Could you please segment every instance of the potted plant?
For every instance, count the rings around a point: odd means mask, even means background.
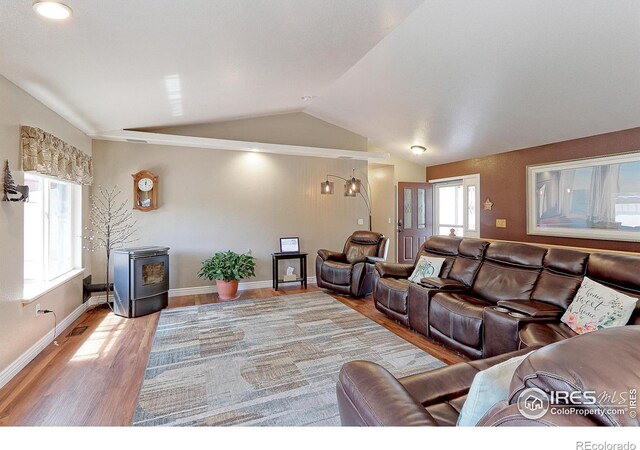
[[[238,290],[238,280],[255,276],[255,260],[250,251],[245,254],[238,254],[230,250],[225,252],[216,252],[213,256],[202,263],[202,267],[198,274],[199,277],[216,282],[219,298],[222,300],[227,300],[235,298]]]

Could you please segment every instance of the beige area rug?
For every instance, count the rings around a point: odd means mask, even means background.
[[[133,422],[134,426],[214,426],[231,425],[254,426],[337,426],[339,421],[335,388],[341,366],[348,361],[359,359],[377,362],[399,377],[443,366],[443,363],[321,291],[296,295],[179,308],[162,311],[149,359]]]

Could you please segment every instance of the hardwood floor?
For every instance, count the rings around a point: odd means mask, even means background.
[[[104,307],[86,312],[57,338],[58,346],[51,344],[0,391],[0,425],[127,426],[131,423],[159,316],[157,313],[131,320],[118,317]],[[371,297],[355,299],[327,292],[339,301],[373,320],[408,341],[448,364],[464,360],[460,356],[394,322],[375,309]],[[310,286],[307,291],[297,288],[284,288],[277,292],[272,289],[259,289],[243,291],[238,299],[263,298],[319,290],[316,286]],[[170,298],[170,308],[219,302],[217,295],[209,294]]]

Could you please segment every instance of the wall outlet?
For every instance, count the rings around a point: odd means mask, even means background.
[[[360,218],[359,217],[357,221],[358,225],[364,225],[364,219]]]
[[[388,218],[388,224],[391,224],[392,223],[392,219],[390,218]]]
[[[41,305],[42,304],[38,303],[35,308],[35,313],[36,317],[39,315],[42,308],[41,309]]]
[[[507,228],[507,220],[505,219],[496,219],[496,227],[499,228]]]

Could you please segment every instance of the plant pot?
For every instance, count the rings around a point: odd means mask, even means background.
[[[238,289],[238,280],[226,281],[220,280],[216,280],[216,284],[219,298],[221,300],[230,300],[236,298]]]

